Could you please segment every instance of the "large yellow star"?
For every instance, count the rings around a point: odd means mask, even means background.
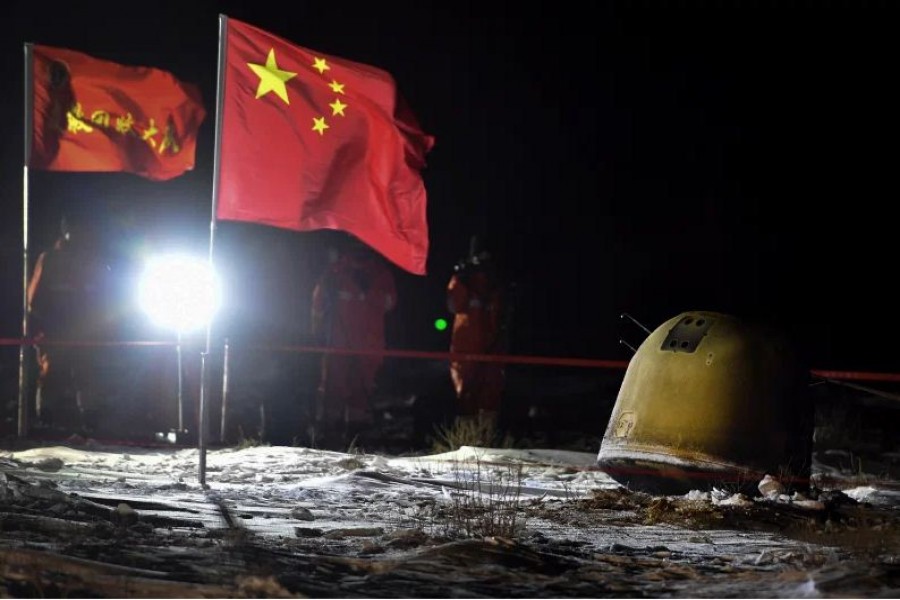
[[[330,68],[325,59],[322,58],[314,57],[314,63],[311,68],[318,70],[322,75],[325,70],[329,70]]]
[[[330,127],[325,123],[325,117],[313,117],[314,124],[312,130],[317,131],[320,135],[324,135],[324,130]]]
[[[265,65],[261,65],[252,63],[247,63],[250,68],[260,79],[259,85],[256,94],[256,98],[258,99],[270,91],[279,96],[286,104],[290,104],[286,89],[285,82],[296,76],[296,73],[285,71],[279,69],[275,58],[274,49],[270,49]]]
[[[333,111],[332,115],[334,116],[336,115],[345,116],[344,110],[348,105],[343,103],[339,99],[335,99],[335,101],[329,104]]]
[[[329,84],[328,84],[331,89],[336,93],[340,94],[344,94],[344,84],[340,83],[335,80],[331,80],[333,81]]]

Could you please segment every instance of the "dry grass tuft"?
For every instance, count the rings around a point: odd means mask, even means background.
[[[513,440],[511,436],[501,434],[497,427],[496,419],[489,416],[479,415],[475,417],[457,417],[450,426],[436,426],[432,447],[433,451],[437,453],[453,451],[465,446],[490,447],[508,448],[513,447]]]
[[[447,534],[452,537],[480,538],[499,537],[512,539],[519,535],[525,526],[524,511],[521,498],[523,475],[523,465],[509,465],[496,469],[489,468],[478,460],[455,465],[454,473],[455,481],[454,489],[449,491],[451,503],[448,509]]]

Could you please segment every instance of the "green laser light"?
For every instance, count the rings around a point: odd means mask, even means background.
[[[435,329],[439,331],[443,331],[447,329],[448,323],[446,319],[442,318],[435,319],[434,325]]]

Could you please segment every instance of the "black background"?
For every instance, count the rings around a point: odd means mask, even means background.
[[[425,130],[437,137],[425,171],[431,246],[426,277],[396,271],[402,298],[390,326],[392,347],[445,351],[450,335],[432,328],[434,318],[446,316],[443,293],[454,263],[466,253],[470,234],[482,234],[513,275],[519,289],[512,352],[519,354],[625,359],[631,354],[618,339],[640,342],[642,331],[619,318],[626,311],[651,328],[687,309],[715,310],[774,322],[794,334],[818,368],[896,370],[897,323],[894,284],[897,120],[895,11],[891,3],[847,2],[649,2],[470,2],[436,3],[390,1],[333,3],[191,2],[128,3],[18,2],[4,5],[2,128],[2,335],[17,337],[20,331],[22,206],[23,42],[67,47],[120,63],[160,67],[201,86],[209,115],[202,129],[195,170],[167,183],[154,183],[129,174],[30,173],[32,259],[53,240],[61,211],[83,206],[141,231],[143,245],[208,248],[219,13],[241,19],[305,47],[377,66],[391,72]],[[325,256],[321,246],[328,234],[283,232],[260,226],[220,223],[216,256],[228,283],[228,307],[218,327],[302,341],[307,327],[309,290]]]

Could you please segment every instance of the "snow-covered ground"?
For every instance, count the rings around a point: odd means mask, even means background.
[[[351,454],[300,447],[265,446],[208,450],[206,454],[206,490],[199,482],[199,457],[197,449],[158,449],[93,446],[87,447],[52,446],[19,451],[0,451],[0,458],[24,466],[36,477],[51,477],[65,490],[85,495],[114,493],[118,496],[169,501],[175,504],[201,502],[207,492],[233,504],[246,515],[261,513],[264,519],[245,518],[245,526],[262,534],[292,535],[296,519],[290,518],[290,508],[308,508],[318,527],[345,527],[353,525],[396,527],[416,517],[422,501],[450,502],[455,495],[477,493],[486,498],[515,495],[520,504],[530,500],[565,501],[589,498],[598,490],[615,490],[622,486],[596,467],[596,454],[562,450],[463,447],[459,450],[440,454],[397,457],[357,453]],[[884,480],[876,483],[842,485],[844,494],[859,502],[900,507],[900,490],[894,482]],[[685,498],[720,504],[750,500],[695,491]],[[838,478],[843,475],[836,469],[817,463],[813,472]]]
[[[300,447],[258,446],[207,451],[206,487],[199,485],[197,449],[103,447],[82,445],[0,451],[0,470],[35,482],[50,482],[54,489],[113,506],[125,502],[143,514],[200,521],[207,528],[223,528],[222,503],[240,527],[274,542],[307,543],[304,548],[344,555],[390,544],[391,537],[412,529],[436,536],[448,533],[451,525],[460,533],[462,509],[514,507],[520,515],[506,534],[578,549],[579,556],[586,557],[636,552],[669,565],[676,558],[684,564],[715,565],[724,560],[723,575],[707,587],[726,595],[746,595],[747,588],[716,588],[727,584],[726,569],[743,568],[760,571],[789,563],[810,577],[790,584],[753,582],[765,597],[828,596],[815,586],[823,575],[811,567],[848,558],[835,540],[811,542],[767,528],[736,529],[723,520],[721,526],[691,526],[691,516],[701,513],[721,518],[721,510],[782,505],[816,522],[815,512],[824,510],[822,503],[784,496],[756,500],[724,493],[693,492],[657,505],[611,501],[592,511],[585,510],[598,495],[621,492],[621,486],[596,467],[596,454],[550,449],[501,449],[468,447],[442,454],[403,457],[358,453],[351,454]],[[849,481],[841,487],[846,496],[896,513],[900,508],[900,487],[892,481],[869,478],[863,486]],[[648,520],[646,516],[666,509],[685,515],[683,524],[667,519]],[[814,470],[835,480],[845,474],[818,462]]]
[[[296,520],[290,518],[290,507],[308,508],[319,527],[345,527],[351,524],[379,525],[391,529],[415,515],[418,502],[447,500],[455,493],[470,488],[479,479],[486,495],[490,495],[489,486],[512,485],[521,503],[530,499],[569,499],[589,497],[593,489],[620,487],[608,476],[595,468],[595,454],[558,450],[522,450],[467,447],[443,454],[403,457],[343,453],[299,447],[259,446],[240,449],[219,449],[206,452],[206,482],[210,492],[250,513],[264,509],[265,519],[245,519],[247,528],[266,534],[292,535]],[[57,446],[14,452],[0,452],[0,458],[26,466],[36,477],[52,477],[63,489],[85,495],[114,492],[119,497],[151,498],[179,504],[202,501],[205,490],[200,484],[197,449],[154,449],[107,447],[82,448]],[[355,504],[359,498],[366,499],[362,505]],[[276,517],[287,514],[287,521]]]
[[[463,447],[456,451],[429,455],[396,457],[359,453],[350,454],[309,448],[259,445],[251,447],[208,450],[206,454],[206,482],[211,490],[223,492],[234,490],[247,491],[253,496],[265,498],[297,498],[314,489],[343,494],[384,488],[380,497],[386,499],[402,498],[406,493],[398,485],[435,490],[440,496],[442,488],[458,486],[460,481],[480,471],[485,481],[507,475],[514,467],[522,498],[587,498],[594,489],[614,489],[621,486],[596,466],[596,454],[566,450]],[[132,488],[159,491],[178,490],[200,490],[198,449],[181,449],[104,446],[90,443],[77,446],[49,446],[20,451],[0,450],[0,458],[34,467],[36,473],[51,473],[73,489],[90,486],[92,482],[114,482],[124,489]],[[899,499],[891,481],[885,480],[881,484],[843,487],[845,493],[859,501],[889,504]],[[816,462],[813,473],[845,477],[840,471]],[[391,478],[391,486],[372,485],[371,473],[377,473]]]

